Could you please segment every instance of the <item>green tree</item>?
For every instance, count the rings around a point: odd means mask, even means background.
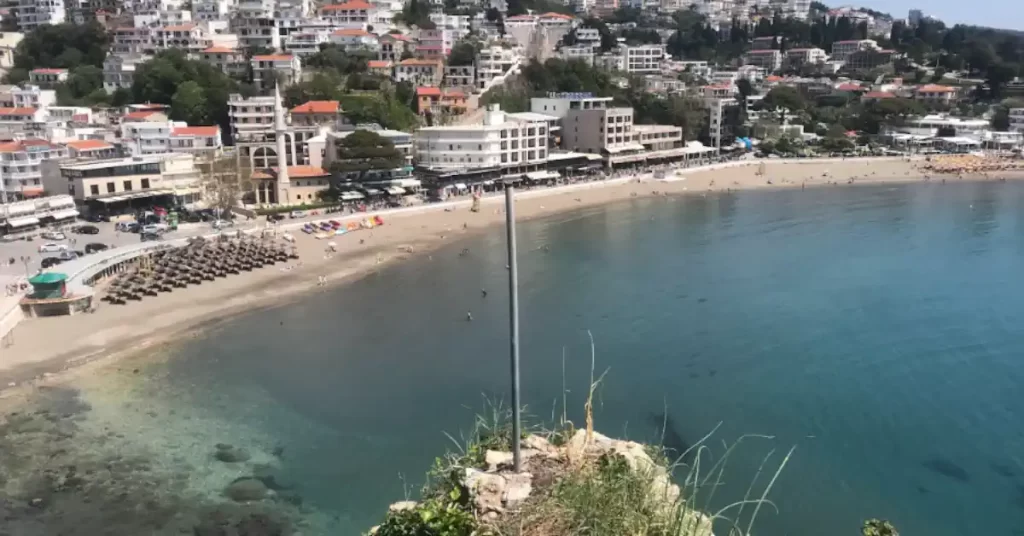
[[[864,522],[862,528],[862,536],[900,536],[897,530],[893,525],[893,524],[886,520],[871,519]]]
[[[854,149],[854,144],[846,134],[846,129],[841,125],[837,124],[833,124],[828,130],[824,138],[821,143],[822,148],[828,151],[837,152],[842,152]]]
[[[338,143],[336,157],[331,166],[331,171],[342,176],[342,178],[359,181],[363,179],[369,171],[378,170],[388,170],[403,167],[405,163],[404,155],[396,148],[391,141],[372,131],[364,130],[357,130],[343,139]]]
[[[448,58],[448,65],[453,66],[461,66],[474,65],[476,56],[480,48],[478,41],[462,39],[453,46]]]
[[[102,67],[109,42],[108,34],[102,26],[94,22],[82,25],[73,24],[43,25],[26,34],[14,51],[14,67],[27,71],[38,68],[69,68],[87,65]]]
[[[239,90],[239,84],[215,67],[205,62],[188,59],[181,51],[172,49],[159,52],[152,60],[139,65],[136,69],[131,92],[133,102],[149,102],[173,105],[180,87],[190,81],[200,88],[204,109],[202,113],[193,111],[192,104],[196,101],[194,88],[190,85],[188,90],[180,95],[177,111],[172,108],[172,118],[183,120],[184,117],[201,118],[200,124],[219,124],[222,128],[222,132],[230,132],[227,101],[230,94]]]
[[[170,115],[171,119],[187,122],[192,125],[206,125],[211,122],[207,114],[208,110],[204,90],[194,81],[190,80],[181,84],[171,98]]]
[[[806,106],[806,101],[798,89],[788,86],[776,86],[767,93],[761,103],[764,108],[770,110],[780,113],[780,122],[785,124],[786,114],[798,112],[804,110]]]

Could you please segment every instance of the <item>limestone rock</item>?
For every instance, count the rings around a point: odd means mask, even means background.
[[[502,498],[505,490],[506,480],[503,476],[467,468],[464,481],[472,499],[477,512],[482,513],[503,511]]]
[[[486,462],[488,472],[495,472],[502,466],[511,466],[513,463],[513,454],[510,452],[487,450],[485,454],[485,464]]]
[[[545,438],[539,435],[531,434],[525,438],[522,442],[523,447],[541,452],[541,453],[550,454],[557,452],[558,449]]]
[[[405,500],[407,501],[401,501],[394,503],[389,506],[389,512],[399,512],[408,510],[412,510],[416,508],[418,503],[415,501]]]
[[[225,490],[225,494],[233,500],[237,502],[258,501],[266,497],[268,491],[265,485],[260,480],[253,478],[241,478],[230,484]]]
[[[514,473],[505,475],[506,482],[502,500],[506,507],[512,507],[525,500],[529,497],[532,490],[532,474],[523,472],[525,473]]]

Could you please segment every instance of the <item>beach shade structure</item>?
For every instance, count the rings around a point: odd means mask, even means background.
[[[60,299],[66,297],[67,293],[66,288],[66,282],[67,276],[62,273],[51,272],[49,273],[41,273],[27,280],[32,285],[33,290],[28,297],[32,299]]]

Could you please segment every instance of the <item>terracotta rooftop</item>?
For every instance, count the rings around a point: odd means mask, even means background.
[[[173,128],[171,132],[172,136],[199,136],[204,137],[217,136],[219,133],[219,126],[189,126],[187,127],[181,127]]]
[[[339,4],[330,4],[322,7],[321,10],[333,11],[356,10],[369,10],[373,8],[371,4],[362,0],[353,0],[351,1]]]
[[[956,91],[956,88],[952,87],[933,84],[929,84],[917,88],[916,92],[947,93]]]
[[[868,99],[879,99],[896,98],[895,94],[890,92],[876,91],[866,93],[861,98]]]
[[[234,49],[229,47],[219,46],[212,46],[202,51],[204,53],[209,53],[213,54],[216,53],[226,54],[237,53],[238,51]]]
[[[144,119],[158,112],[150,110],[145,110],[141,111],[134,111],[124,115],[124,119]]]
[[[368,63],[368,68],[390,68],[392,65],[392,61],[380,60],[369,60]]]
[[[422,87],[417,87],[416,92],[417,96],[437,97],[441,97],[441,89],[438,87],[434,87],[420,86]]]
[[[288,166],[289,179],[328,177],[331,176],[327,171],[320,167],[310,166]],[[277,177],[277,168],[272,168],[269,170],[259,171],[252,173],[251,178],[256,179],[265,179]]]
[[[290,113],[303,113],[326,114],[331,114],[340,112],[340,103],[337,101],[309,101],[292,109]]]
[[[5,107],[0,109],[0,116],[17,116],[30,115],[34,114],[37,110],[37,108],[31,107]]]
[[[339,29],[332,32],[332,35],[339,36],[360,37],[371,36],[371,34],[365,30],[361,29]]]
[[[86,150],[105,149],[112,148],[112,145],[102,140],[77,140],[73,141],[66,142],[67,147],[80,151]]]

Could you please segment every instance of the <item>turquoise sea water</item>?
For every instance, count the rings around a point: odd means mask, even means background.
[[[564,347],[570,418],[579,422],[589,373],[589,330],[594,336],[599,371],[608,369],[596,417],[601,432],[643,440],[655,437],[657,416],[666,405],[681,439],[692,443],[721,423],[714,439],[730,441],[746,433],[771,434],[776,440],[754,440],[731,460],[721,501],[739,500],[761,459],[771,449],[798,448],[771,496],[780,511],[763,510],[755,533],[779,535],[854,534],[865,517],[888,517],[906,534],[938,536],[1024,533],[1024,413],[1021,384],[1024,374],[1024,187],[1001,183],[954,183],[758,192],[636,200],[520,224],[523,390],[531,412],[547,420],[561,392]],[[451,444],[443,434],[467,429],[484,396],[497,397],[507,393],[507,299],[504,237],[496,231],[395,266],[349,286],[315,295],[302,304],[257,312],[233,320],[175,350],[160,380],[173,388],[175,405],[197,407],[282,447],[282,472],[309,504],[330,514],[332,534],[356,534],[378,521],[385,507],[419,485],[433,458]]]

